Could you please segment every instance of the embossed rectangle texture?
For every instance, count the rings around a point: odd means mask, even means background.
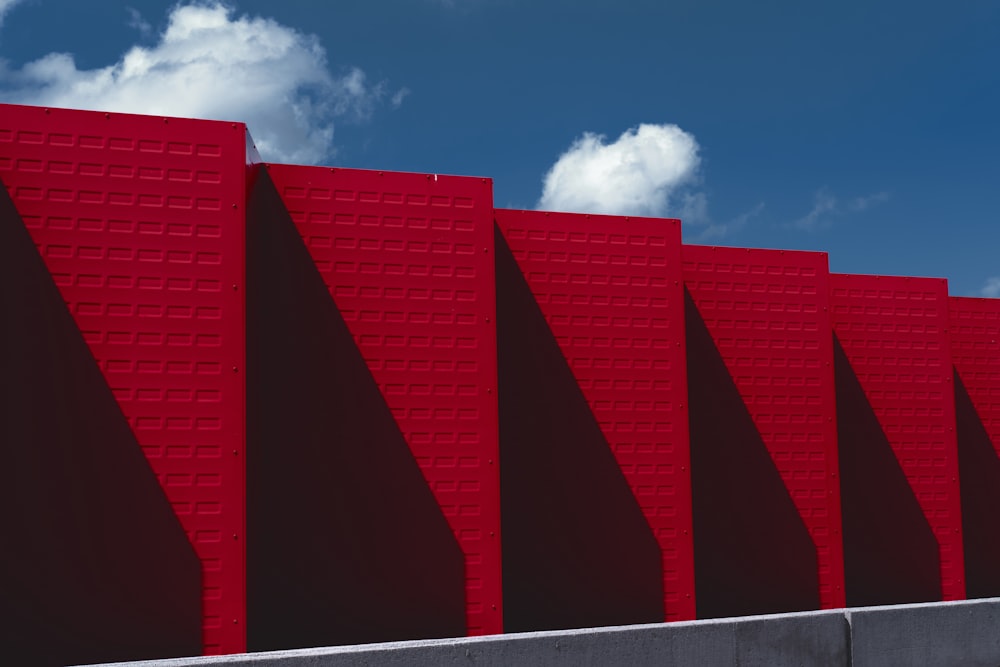
[[[245,648],[243,527],[244,519],[243,275],[244,271],[245,126],[241,124],[4,105],[0,126],[0,175],[39,250],[203,564],[204,648],[207,653],[237,652]]]
[[[469,635],[501,632],[499,481],[497,447],[495,299],[492,212],[492,183],[490,179],[270,164],[267,169],[336,303],[465,554],[467,622]]]
[[[830,300],[833,329],[938,543],[942,594],[944,600],[965,599],[965,584],[960,497],[951,350],[949,339],[948,287],[945,279],[842,274],[830,275]]]
[[[672,620],[692,619],[695,613],[689,462],[683,293],[681,279],[679,220],[520,211],[498,209],[494,217],[535,299],[659,544],[662,560],[665,619]]]
[[[682,251],[685,284],[816,547],[821,608],[844,607],[844,581],[838,468],[833,353],[828,306],[828,260],[823,253],[684,245]]]

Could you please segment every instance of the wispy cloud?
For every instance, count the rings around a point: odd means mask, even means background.
[[[791,223],[794,228],[810,231],[828,226],[829,222],[827,215],[837,209],[838,202],[836,197],[832,196],[826,189],[822,189],[816,193],[813,207],[807,214]]]
[[[625,215],[662,216],[679,209],[679,203],[672,200],[676,192],[696,179],[700,162],[698,143],[693,136],[675,125],[643,124],[626,131],[613,142],[608,143],[605,136],[587,132],[575,141],[547,172],[543,180],[543,192],[537,205],[538,209]]]
[[[4,18],[6,15],[13,7],[21,2],[21,0],[0,0],[0,26],[4,25],[3,24]]]
[[[874,206],[888,201],[890,195],[886,192],[881,192],[865,197],[860,197],[856,198],[849,203],[848,208],[852,211],[863,211]]]
[[[980,290],[980,294],[985,297],[994,298],[1000,298],[1000,276],[997,276],[988,278],[985,284]]]
[[[219,2],[175,5],[168,14],[166,28],[152,46],[133,46],[115,63],[92,70],[79,70],[71,54],[51,53],[18,69],[11,69],[0,62],[0,99],[11,102],[138,113],[246,121],[265,160],[314,163],[332,158],[335,118],[366,120],[386,96],[384,83],[370,83],[362,69],[350,68],[334,75],[328,65],[326,52],[316,36],[303,33],[268,18],[234,15],[233,9]],[[137,12],[131,16],[141,32],[145,22]]]
[[[411,94],[411,90],[407,87],[403,87],[394,94],[391,99],[391,104],[393,108],[399,108],[406,97]]]
[[[764,202],[760,202],[750,209],[726,222],[715,222],[707,219],[701,228],[685,227],[685,242],[703,243],[718,241],[738,232],[744,228],[751,220],[759,215],[765,208]],[[689,239],[688,235],[689,229],[692,233]]]
[[[810,211],[803,216],[795,220],[787,226],[804,231],[814,231],[829,228],[833,223],[833,219],[847,213],[856,213],[861,212],[888,201],[890,195],[886,192],[879,192],[871,195],[852,198],[845,203],[835,196],[826,188],[822,188],[814,194],[814,202]]]
[[[144,19],[141,13],[133,7],[125,7],[126,11],[129,17],[128,23],[129,27],[137,29],[144,38],[152,34],[152,27],[150,23]]]

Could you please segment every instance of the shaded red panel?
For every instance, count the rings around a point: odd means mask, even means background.
[[[253,651],[439,637],[461,636],[466,630],[464,555],[366,363],[266,171],[259,170],[247,207],[247,562],[248,650]]]
[[[337,306],[465,554],[467,627],[470,635],[501,632],[499,478],[497,458],[495,304],[492,222],[492,183],[487,179],[276,165],[268,165],[269,172]]]
[[[0,124],[0,174],[20,214],[198,554],[204,571],[204,648],[209,654],[244,650],[244,552],[243,239],[245,187],[245,126],[238,124],[12,106],[4,106]]]
[[[0,463],[6,473],[0,488],[0,517],[4,545],[0,552],[0,641],[10,664],[29,665],[73,664],[196,655],[201,652],[201,565],[58,291],[4,189],[0,185],[0,311],[5,314],[0,339]]]
[[[950,297],[949,301],[951,354],[954,367],[956,415],[961,484],[967,591],[969,597],[994,597],[1000,595],[1000,530],[997,526],[997,517],[1000,513],[1000,361],[1000,300],[972,298]]]
[[[688,316],[688,355],[699,616],[707,617],[844,607],[844,584],[832,337],[829,329],[827,256],[821,253],[694,246],[682,247],[684,282],[690,296]]]
[[[553,551],[536,553],[539,559],[561,558],[568,568],[579,558],[586,558],[598,579],[633,587],[637,572],[600,570],[615,561],[595,548],[593,539],[606,517],[585,515],[604,506],[623,523],[618,532],[636,524],[613,480],[623,476],[646,520],[625,536],[608,539],[604,547],[636,550],[629,553],[636,571],[647,566],[641,531],[651,531],[653,563],[662,576],[662,600],[652,611],[669,620],[691,619],[695,615],[686,401],[682,286],[680,282],[680,228],[679,221],[500,210],[494,216],[522,278],[498,261],[498,271],[510,274],[502,287],[510,292],[505,310],[520,321],[500,325],[512,340],[501,343],[503,371],[517,388],[505,386],[501,404],[517,411],[501,422],[504,449],[524,457],[519,474],[526,484],[533,481],[525,467],[531,462],[542,476],[532,486],[541,500],[535,510],[542,516],[557,502],[563,505],[581,492],[567,479],[579,475],[592,482],[591,497],[580,503],[576,526],[553,523],[552,530],[573,539],[559,550],[558,540],[548,540]],[[531,505],[526,499],[518,515],[505,518],[505,528],[518,517],[525,523],[519,548],[528,549],[532,529],[543,540],[544,523],[531,524]],[[573,614],[556,608],[546,616],[532,617],[529,609],[523,611],[528,623],[557,622]],[[513,576],[544,578],[525,556]],[[609,475],[599,452],[610,449],[620,469]],[[535,391],[538,409],[506,394]],[[516,295],[520,279],[524,281],[536,306]],[[590,584],[615,604],[621,603],[600,581]],[[633,613],[648,613],[638,595]],[[530,605],[530,590],[522,592],[522,610]],[[525,495],[529,492],[512,485],[504,493]],[[544,392],[531,389],[532,380],[552,390]],[[563,591],[565,602],[573,603],[572,591]],[[572,445],[578,444],[582,461],[573,455]],[[526,450],[520,439],[528,439],[534,452]],[[541,592],[536,604],[551,604]],[[546,483],[553,488],[548,498],[543,495]],[[518,422],[533,419],[531,430]],[[516,354],[527,354],[530,361],[516,359]],[[582,393],[582,410],[576,392]]]
[[[846,577],[849,605],[963,599],[965,587],[954,399],[948,327],[947,281],[940,279],[831,274],[831,313],[837,344],[838,422],[840,440]]]

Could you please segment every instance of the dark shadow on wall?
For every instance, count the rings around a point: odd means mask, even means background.
[[[834,337],[834,352],[844,545],[846,596],[848,606],[860,606],[939,601],[941,597],[939,546],[890,444],[839,341]]]
[[[511,632],[657,622],[665,618],[660,548],[628,484],[502,234],[496,229],[496,257],[500,435],[504,616],[504,629]]]
[[[1000,459],[966,388],[956,370],[954,376],[956,416],[964,541],[967,597],[972,598],[1000,597]]]
[[[465,631],[464,556],[365,362],[266,171],[258,173],[249,199],[247,241],[247,400],[248,422],[247,493],[248,648],[255,651],[463,635]]]
[[[62,297],[5,189],[0,188],[0,411],[0,466],[5,474],[0,489],[0,524],[3,528],[3,545],[0,549],[0,641],[6,665],[55,665],[152,659],[201,653],[201,565]]]
[[[820,602],[816,548],[690,293],[685,292],[690,417],[697,616],[706,618],[775,613],[819,609]]]

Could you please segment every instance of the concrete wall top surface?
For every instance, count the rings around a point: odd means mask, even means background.
[[[849,665],[857,667],[900,665],[1000,665],[1000,597],[981,600],[862,608],[699,621],[376,644],[114,664],[120,667],[209,667],[352,667],[366,665],[625,665]]]

